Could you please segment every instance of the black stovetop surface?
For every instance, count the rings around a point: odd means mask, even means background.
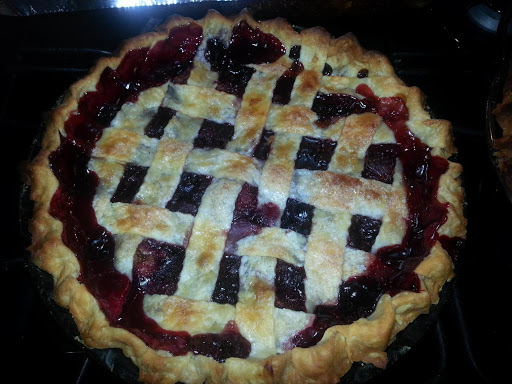
[[[457,278],[446,293],[448,303],[441,306],[432,324],[401,358],[385,371],[368,379],[367,383],[447,383],[457,380],[478,383],[502,382],[502,374],[508,372],[507,357],[502,351],[511,341],[506,313],[512,269],[510,246],[512,207],[499,182],[489,156],[485,115],[485,105],[490,85],[497,67],[501,41],[496,35],[479,29],[467,17],[468,1],[452,2],[451,6],[402,7],[398,9],[381,8],[371,12],[341,12],[337,7],[316,9],[305,7],[309,2],[293,2],[279,7],[261,2],[195,3],[137,9],[114,9],[21,17],[0,16],[0,126],[4,144],[2,149],[4,209],[3,253],[0,262],[0,276],[2,309],[0,333],[7,359],[2,359],[4,375],[22,382],[50,380],[54,383],[124,382],[76,342],[56,319],[60,316],[40,295],[27,266],[27,247],[29,239],[26,229],[27,209],[25,201],[19,202],[23,194],[22,165],[30,158],[35,142],[42,132],[41,124],[44,115],[73,81],[83,76],[95,60],[112,52],[123,39],[152,29],[173,12],[195,17],[201,16],[207,8],[214,7],[223,12],[236,12],[249,3],[256,11],[256,17],[284,16],[297,25],[305,27],[323,24],[334,36],[353,31],[365,48],[380,50],[389,56],[399,75],[410,85],[418,85],[428,97],[427,101],[435,117],[452,120],[459,160],[464,166],[464,184],[467,196],[468,239],[457,269]]]

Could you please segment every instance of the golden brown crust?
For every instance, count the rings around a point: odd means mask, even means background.
[[[438,241],[416,270],[422,284],[419,292],[403,292],[394,296],[382,295],[373,314],[348,325],[339,325],[329,328],[317,345],[307,348],[297,348],[263,358],[229,358],[224,364],[200,355],[172,356],[167,352],[153,350],[135,335],[124,329],[110,326],[96,300],[78,278],[80,267],[76,257],[62,242],[62,223],[50,215],[50,202],[58,187],[58,181],[49,166],[49,155],[59,147],[65,120],[76,109],[79,98],[85,93],[94,90],[104,67],[116,68],[124,54],[133,48],[151,46],[157,41],[163,39],[174,26],[195,22],[205,26],[205,33],[230,29],[234,22],[212,11],[202,20],[196,21],[178,16],[172,18],[156,32],[128,40],[112,58],[101,59],[87,77],[74,84],[59,106],[54,110],[43,140],[43,149],[29,166],[31,198],[36,203],[30,229],[32,236],[32,262],[53,276],[55,301],[71,310],[84,344],[93,348],[120,348],[140,368],[140,380],[150,383],[173,383],[177,381],[191,383],[290,383],[334,383],[349,370],[354,361],[363,361],[384,369],[387,363],[386,348],[400,331],[439,300],[439,293],[445,282],[453,277],[453,263]],[[354,88],[359,84],[368,84],[379,97],[399,95],[405,99],[411,117],[408,123],[410,130],[433,149],[433,154],[447,158],[455,152],[449,123],[441,120],[431,120],[424,108],[424,99],[418,88],[407,87],[397,78],[389,61],[379,53],[364,50],[351,34],[332,40],[321,27],[296,33],[284,19],[259,23],[261,29],[276,36],[289,48],[302,38],[308,41],[304,49],[304,71],[298,78],[298,91],[301,102],[312,100],[318,89],[328,93]],[[351,210],[346,201],[363,198],[380,210],[391,201],[394,221],[386,224],[403,231],[404,204],[402,195],[391,198],[395,190],[393,186],[351,176],[361,171],[362,159],[353,159],[370,144],[356,130],[350,132],[350,123],[358,127],[357,118],[373,128],[363,133],[372,137],[382,123],[376,115],[361,115],[347,120],[346,142],[354,141],[357,145],[339,149],[332,167],[345,168],[347,173],[321,172],[306,175],[297,182],[300,187],[310,187],[309,195],[303,199],[324,208]],[[291,180],[287,179],[294,160],[289,154],[296,152],[299,143],[291,135],[298,133],[305,135],[317,132],[311,110],[295,105],[272,107],[255,93],[248,99],[244,98],[237,118],[248,126],[239,140],[236,134],[233,146],[240,146],[259,135],[265,122],[256,114],[244,119],[244,102],[269,113],[267,124],[273,124],[273,129],[284,133],[276,144],[277,158],[269,158],[261,174],[261,189],[271,181],[279,180],[276,201],[288,194]],[[465,221],[462,211],[463,192],[460,180],[461,166],[451,162],[449,170],[440,181],[439,200],[448,205],[448,219],[439,232],[448,236],[465,237]],[[164,233],[167,226],[177,225],[169,211],[143,205],[126,207],[120,206],[111,220],[122,234],[126,225],[139,228],[136,235],[158,237],[158,228],[147,227],[147,216],[161,215],[160,232]],[[161,312],[176,314],[170,320],[161,320],[164,327],[189,329],[199,333],[204,331],[201,324],[190,324],[183,310],[196,313],[213,309],[199,302],[187,307],[187,288],[181,287],[182,298],[166,299]],[[121,134],[110,127],[97,146],[98,157],[109,156],[122,163],[129,161],[131,152],[125,149],[135,150],[140,136],[133,132]],[[247,239],[244,245],[246,254],[267,248],[272,257],[290,261],[299,253],[285,243],[279,244],[275,237],[278,230],[269,228],[258,238]],[[235,100],[230,96],[194,88],[194,85],[176,86],[177,94],[184,88],[196,90],[190,102],[203,98],[223,97],[221,105],[232,105]],[[254,179],[255,163],[225,158],[237,162],[237,178],[250,182]],[[264,69],[265,76],[275,81],[291,61],[285,57]],[[205,154],[195,150],[196,165],[203,161],[204,167],[215,168],[220,175],[228,172],[217,164],[212,164]],[[223,194],[235,197],[240,185],[233,182],[215,184]],[[268,291],[264,285],[259,285],[258,304],[264,313]],[[190,83],[207,81],[208,75],[198,69],[191,77]],[[326,62],[333,68],[333,75],[327,79],[318,75]],[[214,103],[207,114],[225,121],[224,110],[215,109]],[[199,255],[195,262],[215,264],[213,254]],[[234,21],[246,20],[254,27],[259,24],[243,11]],[[246,302],[240,302],[240,316],[255,317],[253,312],[243,312]],[[370,76],[365,79],[356,77],[361,68],[369,70]],[[105,165],[102,169],[107,174],[116,172]],[[215,238],[224,237],[226,229],[221,229]],[[211,240],[212,252],[221,245]],[[319,250],[312,247],[306,251],[313,254]],[[196,227],[194,237],[202,236]],[[170,138],[166,145],[174,146]],[[305,268],[316,268],[313,263]]]

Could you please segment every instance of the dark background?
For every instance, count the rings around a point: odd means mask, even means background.
[[[396,67],[398,75],[410,85],[418,85],[428,97],[427,102],[435,117],[451,120],[453,124],[456,144],[459,149],[458,159],[464,167],[464,184],[467,196],[468,240],[457,267],[457,279],[445,289],[442,303],[431,315],[422,317],[419,324],[392,348],[390,367],[383,373],[365,366],[357,366],[343,382],[449,383],[457,380],[475,383],[498,383],[509,372],[507,348],[511,343],[507,316],[512,268],[510,245],[512,205],[499,181],[489,154],[486,106],[492,83],[500,67],[503,50],[511,40],[483,29],[470,18],[468,10],[477,5],[478,1],[425,2],[365,1],[351,7],[345,2],[286,1],[282,2],[207,2],[138,8],[92,10],[25,16],[0,16],[0,127],[2,134],[2,190],[4,206],[0,284],[1,291],[0,340],[7,358],[2,360],[3,376],[22,382],[50,380],[54,383],[122,382],[118,373],[130,380],[133,371],[115,354],[89,353],[74,341],[72,325],[48,297],[49,289],[43,277],[28,267],[26,248],[30,240],[25,226],[31,210],[23,180],[23,165],[32,155],[42,131],[43,118],[73,81],[83,76],[99,57],[109,55],[124,39],[151,30],[171,14],[177,13],[196,18],[203,16],[207,8],[215,8],[226,14],[235,13],[248,5],[257,19],[282,16],[300,27],[322,25],[334,36],[354,31],[363,47],[384,52]],[[503,2],[488,2],[492,9],[504,11]]]

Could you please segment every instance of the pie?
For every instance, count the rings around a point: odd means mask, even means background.
[[[383,54],[363,49],[352,33],[334,39],[321,27],[296,31],[284,18],[256,22],[246,10],[231,19],[211,10],[201,21],[175,15],[156,31],[126,41],[114,56],[101,59],[87,76],[73,85],[49,118],[40,152],[28,166],[34,211],[31,227],[31,261],[53,276],[55,302],[71,311],[84,344],[92,348],[120,348],[140,370],[140,380],[148,383],[337,382],[356,361],[386,367],[386,348],[400,331],[439,301],[440,290],[454,275],[454,263],[465,237],[464,195],[449,121],[432,118],[425,109],[425,98],[417,87],[405,86]]]

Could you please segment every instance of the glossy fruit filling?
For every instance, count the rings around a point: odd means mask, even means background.
[[[270,202],[262,205],[258,205],[258,187],[247,183],[244,183],[235,203],[232,223],[226,240],[225,251],[229,253],[236,252],[237,241],[245,237],[258,234],[263,227],[269,227],[274,226],[278,219],[280,212],[278,206]]]
[[[273,142],[275,136],[273,131],[267,129],[263,129],[260,139],[253,152],[252,156],[258,159],[263,161],[267,160],[270,152],[271,145]]]
[[[393,177],[396,164],[396,160],[398,155],[398,144],[387,143],[385,144],[373,144],[369,146],[366,153],[364,167],[361,176],[368,179],[372,179],[380,181],[384,183],[391,184],[393,183]]]
[[[273,94],[272,102],[275,103],[284,105],[290,102],[291,95],[295,81],[296,77],[304,70],[304,65],[298,60],[293,62],[290,68],[283,73],[276,83]]]
[[[230,304],[235,305],[238,301],[238,295],[240,282],[239,275],[239,271],[241,263],[241,256],[228,254],[225,254],[222,259],[219,266],[219,272],[218,276],[212,297],[212,301],[222,304]]]
[[[140,291],[149,294],[156,294],[173,295],[176,291],[180,273],[182,269],[185,256],[185,248],[180,246],[166,243],[152,239],[145,239],[139,245],[134,256],[133,276],[132,277],[134,282],[138,287]]]
[[[304,282],[306,275],[304,267],[295,266],[278,258],[275,271],[275,306],[278,308],[285,308],[297,311],[302,311],[306,312]]]
[[[359,114],[365,112],[375,112],[374,100],[370,98],[359,98],[352,95],[340,93],[328,94],[318,92],[312,105],[312,109],[318,116],[316,123],[320,128],[325,128],[332,124],[341,118],[353,114]]]
[[[217,148],[224,149],[227,143],[232,139],[234,132],[234,125],[227,123],[222,124],[209,120],[204,120],[200,128],[197,136],[194,142],[194,147],[201,148]]]
[[[362,250],[366,252],[370,252],[379,232],[382,223],[381,220],[362,215],[356,214],[352,216],[352,218],[348,233],[347,244],[350,247]]]
[[[140,244],[134,257],[133,281],[116,270],[113,263],[115,246],[114,236],[98,224],[92,204],[98,182],[96,174],[87,168],[91,152],[102,131],[111,121],[124,103],[137,101],[139,92],[168,82],[185,83],[192,66],[193,60],[202,41],[202,27],[193,23],[171,29],[167,38],[155,44],[151,49],[141,48],[128,52],[115,70],[107,67],[103,72],[95,90],[84,94],[80,99],[77,110],[71,114],[65,124],[66,137],[61,137],[61,145],[50,156],[50,166],[59,182],[59,186],[51,201],[50,213],[64,223],[63,242],[76,254],[81,266],[79,281],[85,285],[96,299],[112,326],[125,328],[139,337],[152,348],[166,350],[178,356],[189,352],[209,356],[221,362],[229,357],[247,357],[251,351],[250,343],[242,337],[234,324],[227,324],[223,332],[218,334],[191,335],[186,332],[175,332],[163,329],[153,320],[145,315],[143,308],[143,293],[162,293],[169,294],[175,291],[184,256],[184,249],[171,244],[165,244],[149,239]],[[180,206],[189,214],[197,209],[197,202],[210,180],[185,174],[175,195],[168,208],[173,209],[176,201],[180,201]],[[127,164],[120,184],[114,196],[114,201],[131,201],[142,181],[145,168]],[[159,109],[145,132],[151,137],[161,137],[164,125],[174,115],[171,110]]]
[[[175,192],[172,197],[166,205],[166,208],[170,210],[187,214],[196,215],[199,207],[201,203],[202,197],[206,189],[210,184],[213,178],[212,176],[205,175],[189,172],[183,172]]]
[[[124,103],[136,101],[140,92],[167,82],[186,83],[203,36],[200,25],[191,23],[172,29],[167,37],[150,48],[140,48],[127,52],[116,69],[104,68],[95,90],[85,93],[79,100],[77,109],[67,119],[60,146],[50,155],[50,166],[60,184],[51,201],[50,213],[64,224],[62,240],[77,256],[81,266],[80,280],[96,299],[112,326],[125,328],[139,337],[149,346],[179,355],[189,353],[210,356],[219,361],[232,357],[247,358],[252,346],[239,332],[234,322],[228,322],[222,333],[195,335],[163,329],[143,312],[143,294],[173,294],[177,287],[185,253],[182,246],[146,239],[140,244],[134,257],[133,281],[114,268],[115,236],[98,224],[93,207],[93,200],[99,181],[97,175],[87,168],[96,142]],[[360,85],[356,90],[360,97],[344,94],[317,94],[312,109],[318,116],[316,124],[323,128],[350,114],[368,112],[379,114],[394,134],[397,144],[370,146],[362,176],[391,184],[397,159],[401,162],[409,212],[406,234],[402,243],[376,250],[376,257],[363,275],[352,277],[340,285],[337,305],[321,305],[316,308],[314,323],[289,339],[286,348],[311,346],[319,341],[328,327],[338,324],[347,324],[372,313],[383,293],[394,294],[402,290],[419,291],[419,280],[413,270],[428,254],[438,237],[437,230],[446,219],[447,207],[437,200],[438,179],[447,169],[448,161],[431,155],[430,149],[411,133],[406,124],[408,113],[404,100],[398,97],[378,98],[367,85]],[[236,201],[234,215],[212,300],[218,303],[237,304],[241,256],[233,255],[237,240],[275,225],[281,215],[280,227],[307,236],[311,233],[314,206],[289,198],[283,213],[272,203],[258,204],[258,187],[245,183]],[[206,43],[205,57],[212,70],[218,73],[217,89],[241,97],[255,69],[246,65],[274,62],[287,51],[278,39],[242,22],[234,27],[231,39],[226,43],[220,38],[211,38]],[[305,312],[304,269],[278,259],[275,274],[275,306]],[[195,215],[204,192],[212,180],[210,176],[184,172],[174,195],[167,204],[167,209]],[[332,141],[306,137],[301,144],[296,163],[297,168],[326,170],[336,144]],[[367,251],[371,249],[380,228],[380,220],[356,214],[352,219],[347,246]],[[132,202],[148,169],[128,163],[113,198],[113,202]],[[232,126],[205,121],[194,144],[203,148],[223,148],[233,135]],[[294,63],[278,83],[274,96],[277,102],[287,103],[295,78],[300,72],[300,46],[289,53]],[[146,128],[146,136],[159,138],[175,111],[161,107]],[[271,151],[274,132],[265,129],[252,155],[263,162]],[[459,246],[448,238],[441,238],[443,244]],[[326,63],[323,75],[330,75],[333,69]]]
[[[212,38],[207,41],[206,49],[204,54],[206,59],[210,64],[212,71],[218,72],[217,90],[223,91],[239,97],[242,97],[246,87],[255,69],[247,66],[247,64],[261,64],[274,62],[286,52],[286,48],[277,38],[272,35],[264,33],[257,28],[252,28],[246,21],[242,21],[233,28],[230,41],[228,42],[227,46],[221,38]]]
[[[306,236],[310,234],[312,226],[312,221],[314,213],[314,206],[291,198],[287,200],[286,206],[281,218],[281,228],[292,230]]]
[[[323,170],[327,170],[328,166],[337,144],[335,141],[328,139],[321,139],[312,137],[304,136],[301,141],[297,155],[295,165],[295,169]]]
[[[171,119],[177,113],[173,109],[166,107],[160,106],[158,109],[156,114],[145,128],[144,134],[149,137],[160,139],[164,132],[165,127]]]
[[[111,199],[111,202],[131,203],[143,182],[149,168],[147,167],[141,166],[134,164],[128,163],[125,167],[123,174],[119,183]]]

